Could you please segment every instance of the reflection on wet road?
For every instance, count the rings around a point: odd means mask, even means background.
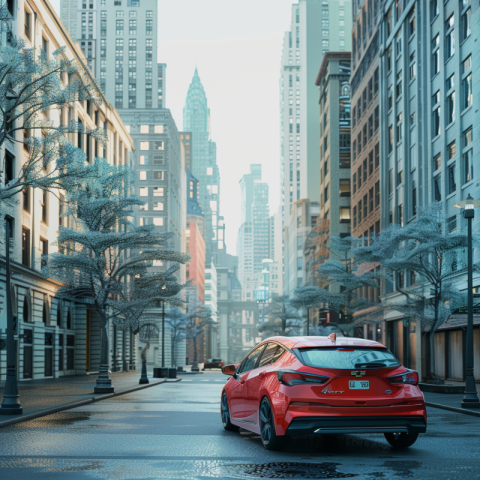
[[[0,430],[0,476],[1,480],[20,479],[123,479],[278,478],[435,479],[480,478],[480,418],[429,408],[429,429],[408,451],[396,451],[390,448],[382,435],[328,435],[295,438],[284,452],[268,452],[264,450],[258,436],[244,431],[237,433],[225,432],[221,424],[219,410],[220,391],[227,378],[216,372],[190,376],[181,382],[161,385],[6,428]]]

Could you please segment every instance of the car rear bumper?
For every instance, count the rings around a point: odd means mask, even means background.
[[[342,433],[346,434],[363,433],[394,433],[398,432],[413,433],[426,433],[426,427],[425,419],[421,416],[381,416],[319,417],[297,417],[293,418],[286,432],[286,435],[298,435],[318,433],[321,434],[333,434]]]

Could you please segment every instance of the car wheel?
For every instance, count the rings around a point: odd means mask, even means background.
[[[407,448],[414,444],[418,437],[418,433],[384,433],[385,437],[388,442],[392,447],[401,449],[402,448]]]
[[[288,437],[284,436],[278,436],[276,433],[272,409],[269,400],[265,397],[261,402],[259,415],[260,417],[261,438],[263,446],[268,450],[280,450],[286,447],[288,443]]]
[[[226,393],[224,393],[222,397],[221,408],[221,410],[222,422],[225,430],[230,431],[238,431],[239,427],[231,423],[231,419],[229,411],[228,400]]]

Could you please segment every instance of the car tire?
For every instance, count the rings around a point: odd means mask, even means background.
[[[239,427],[231,423],[231,419],[229,411],[228,399],[226,393],[223,393],[222,397],[221,408],[221,414],[223,426],[226,431],[234,431],[238,432],[239,428]]]
[[[418,433],[384,433],[385,437],[389,444],[394,448],[402,449],[407,448],[414,444],[418,437]]]
[[[283,450],[288,444],[289,438],[286,436],[278,436],[275,430],[275,426],[272,409],[268,398],[264,397],[260,405],[259,416],[259,420],[262,444],[266,450]]]

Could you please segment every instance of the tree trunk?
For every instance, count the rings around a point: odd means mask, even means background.
[[[437,376],[435,372],[435,345],[434,341],[437,323],[438,323],[438,301],[435,297],[435,312],[434,321],[430,334],[429,332],[430,360],[430,374],[432,378],[436,384],[444,384],[444,381]]]
[[[109,377],[108,352],[109,348],[107,327],[108,323],[105,311],[97,309],[101,317],[102,326],[101,327],[101,350],[100,361],[99,376],[97,377],[96,384],[94,390],[95,393],[113,393],[114,389],[111,383],[111,379]]]

